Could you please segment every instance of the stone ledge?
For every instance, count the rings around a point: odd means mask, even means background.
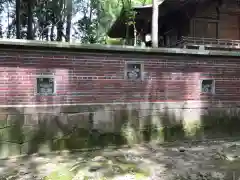
[[[190,109],[195,110],[199,109],[203,110],[214,109],[240,109],[240,102],[233,102],[229,101],[217,102],[219,101],[213,102],[189,101],[177,101],[175,102],[155,102],[121,103],[93,103],[69,104],[43,105],[32,106],[28,105],[21,105],[23,106],[15,105],[10,106],[8,105],[5,106],[3,105],[0,106],[0,117],[8,114],[17,115],[23,114],[27,115],[36,114],[53,114],[57,115],[64,114],[87,113],[99,111],[106,111],[104,112],[123,110],[143,110],[141,111],[148,110],[185,110]]]
[[[0,44],[3,48],[7,48],[7,46],[13,46],[26,47],[31,48],[29,47],[40,48],[65,49],[73,50],[90,51],[104,51],[119,52],[123,52],[128,53],[126,52],[135,53],[163,54],[176,55],[192,55],[213,56],[222,56],[239,57],[240,53],[237,51],[231,51],[209,50],[195,50],[191,49],[171,48],[148,48],[129,46],[106,45],[94,44],[85,44],[77,43],[55,42],[46,41],[28,40],[24,40],[12,39],[10,40],[0,39]]]

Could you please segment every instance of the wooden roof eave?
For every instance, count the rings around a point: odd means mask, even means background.
[[[119,17],[118,17],[109,30],[107,34],[108,34],[109,37],[114,38],[125,38],[126,36],[126,32],[127,26],[125,22],[126,22],[126,17],[123,11],[123,9]],[[152,9],[151,5],[146,7],[136,7],[133,9],[137,12],[136,17],[136,22],[138,22],[139,20],[143,20],[147,21],[152,19],[148,17],[151,17]],[[163,12],[165,11],[161,11],[159,12]],[[162,15],[162,14],[163,13],[159,14]]]
[[[108,32],[108,36],[112,38],[124,38],[126,37],[126,33],[127,25],[125,24],[126,20],[126,18],[123,11],[122,11],[120,15],[114,23]],[[183,2],[176,0],[163,0],[159,5],[159,16],[162,17],[169,13],[169,11],[173,11],[177,10],[180,6],[184,4]],[[136,19],[137,20],[148,20],[150,16],[151,19],[152,7],[152,5],[145,5],[147,6],[142,6],[134,7],[133,9],[137,12]],[[188,1],[187,1],[188,3],[190,2]],[[148,14],[150,15],[147,15]]]
[[[117,17],[116,22],[115,20],[113,24],[107,33],[108,36],[112,38],[121,38],[125,37],[125,34],[123,35],[124,34],[120,32],[124,31],[125,31],[126,27],[125,20],[126,19],[125,14],[123,10],[124,9],[122,9],[119,16]],[[120,29],[123,31],[119,32],[119,28],[122,28]],[[117,30],[117,34],[116,32]]]

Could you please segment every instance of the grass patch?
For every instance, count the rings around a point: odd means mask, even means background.
[[[72,180],[74,178],[74,174],[72,173],[68,170],[64,169],[60,169],[60,170],[55,171],[49,174],[48,176],[44,177],[44,180]]]

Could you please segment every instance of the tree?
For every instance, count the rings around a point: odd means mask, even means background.
[[[71,29],[72,14],[72,0],[65,0],[68,2],[66,3],[67,5],[66,9],[67,7],[67,20],[66,35],[66,42],[69,42],[70,41]]]
[[[125,45],[129,45],[130,44],[129,31],[130,27],[133,26],[135,27],[135,12],[132,9],[133,4],[132,0],[122,0],[123,9],[126,17],[127,17],[125,24],[126,24],[126,34]],[[135,28],[134,29],[134,36],[135,34]],[[135,47],[135,42],[134,45]]]
[[[108,41],[107,33],[110,27],[120,13],[124,3],[127,6],[131,1],[133,5],[138,5],[147,4],[150,0],[77,0],[0,0],[0,13],[7,9],[7,16],[8,24],[7,29],[2,29],[4,32],[0,32],[0,36],[11,38],[24,39],[36,39],[46,41],[65,41],[69,42],[73,37],[71,37],[72,32],[76,32],[79,34],[75,34],[75,40],[85,43],[101,43],[106,44]],[[129,20],[129,25],[134,26],[134,16],[133,14]],[[2,27],[0,23],[0,28]]]
[[[159,11],[158,7],[159,3],[158,5],[158,0],[152,0],[152,46],[153,48],[157,48],[158,46],[158,21]]]
[[[20,36],[20,0],[16,0],[16,7],[15,5],[16,10],[15,8],[16,14],[16,38],[18,39],[22,38]]]
[[[63,13],[64,11],[64,0],[59,0],[59,2],[56,9],[53,10],[58,12],[56,13],[57,17],[57,23],[56,21],[57,27],[57,39],[55,40],[59,41],[62,41],[63,35],[64,37],[63,31],[64,19],[63,21],[65,13]]]
[[[98,15],[97,14],[98,20],[97,19],[98,25],[97,31],[98,35],[98,42],[107,44],[109,42],[108,39],[107,33],[110,28],[112,24],[120,13],[122,8],[122,4],[121,0],[105,0],[99,2]]]
[[[33,4],[33,0],[27,0],[27,8],[28,14],[27,12],[28,17],[27,26],[27,39],[32,40],[33,38],[33,27],[32,29],[33,25],[33,8],[34,8]]]
[[[99,21],[100,23],[98,16],[99,18],[100,13],[99,9],[100,5],[98,4],[102,1],[96,0],[88,0],[87,2],[79,4],[80,6],[79,8],[82,15],[82,16],[77,22],[75,25],[77,26],[77,32],[75,32],[75,38],[80,39],[81,43],[99,43],[100,38],[99,34],[100,34],[99,30],[101,29],[99,28],[100,24]]]

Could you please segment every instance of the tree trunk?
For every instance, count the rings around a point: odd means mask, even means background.
[[[66,35],[66,42],[70,42],[71,28],[72,13],[72,0],[67,0],[67,20]]]
[[[42,27],[44,28],[43,33],[43,38],[47,41],[49,41],[49,34],[48,36],[49,33],[48,24],[46,24]]]
[[[57,25],[57,39],[55,40],[60,41],[62,41],[63,33],[63,17],[64,15],[62,14],[63,6],[63,0],[58,1],[60,2],[59,7],[60,7],[59,12],[61,12],[56,15],[58,16],[57,19],[58,19],[57,23],[56,27]]]
[[[54,32],[55,26],[56,25],[52,24],[50,36],[50,40],[53,41],[54,41]]]
[[[152,11],[152,39],[151,37],[152,41],[152,46],[153,48],[157,48],[158,46],[158,19],[159,13],[158,4],[158,0],[152,0],[152,8],[153,6]]]
[[[33,20],[33,11],[32,0],[28,0],[28,20],[27,35],[27,39],[32,40],[33,40],[33,30],[32,26]]]
[[[16,14],[16,38],[18,39],[22,38],[20,36],[20,0],[16,0],[16,8],[15,6],[16,10],[15,8]]]
[[[44,12],[44,21],[42,23],[43,27],[42,34],[44,40],[49,41],[49,24],[50,26],[49,20],[48,13]],[[42,9],[47,8],[48,8],[48,5],[46,0],[43,4],[42,2]]]
[[[9,2],[7,2],[7,22],[8,26],[7,37],[9,40],[11,32],[10,22],[9,18],[10,20],[10,15]]]
[[[59,20],[58,24],[57,25],[57,39],[55,40],[60,41],[62,41],[63,34],[62,30],[63,32],[63,24],[62,20]]]

